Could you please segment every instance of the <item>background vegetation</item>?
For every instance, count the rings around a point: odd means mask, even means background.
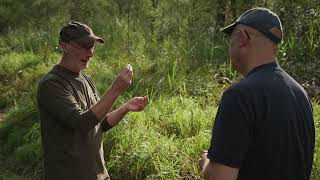
[[[35,97],[38,81],[54,64],[58,63],[61,54],[58,45],[58,34],[61,27],[70,20],[77,20],[85,22],[93,28],[96,34],[103,37],[107,43],[98,46],[90,67],[86,72],[94,78],[99,92],[103,94],[121,68],[128,63],[132,64],[135,74],[134,81],[130,88],[117,102],[116,107],[131,97],[147,94],[150,98],[150,104],[144,112],[130,114],[115,128],[104,135],[107,166],[112,179],[200,179],[197,167],[198,160],[203,149],[208,148],[211,132],[211,127],[222,92],[240,78],[230,67],[225,37],[218,30],[234,20],[245,10],[252,7],[261,6],[268,7],[280,15],[284,29],[284,41],[281,45],[278,57],[279,63],[306,88],[313,101],[315,115],[316,137],[316,145],[312,179],[316,180],[320,179],[320,109],[319,101],[320,65],[320,2],[316,0],[303,0],[299,1],[285,0],[143,0],[21,0],[0,0],[0,138],[0,179],[39,179],[42,174],[42,154],[39,130],[39,118]]]

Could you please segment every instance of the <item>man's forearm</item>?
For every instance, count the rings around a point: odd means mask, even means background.
[[[119,92],[115,90],[111,87],[100,100],[100,101],[93,106],[92,105],[91,109],[96,116],[99,121],[102,121],[106,116],[110,110],[112,106],[120,94]]]
[[[119,123],[125,115],[129,112],[127,108],[126,109],[124,105],[119,108],[109,113],[107,118],[105,119],[111,127],[113,127]]]
[[[208,159],[206,159],[206,161],[204,164],[203,169],[201,172],[205,180],[236,180],[238,176],[239,168],[233,168],[213,161]]]

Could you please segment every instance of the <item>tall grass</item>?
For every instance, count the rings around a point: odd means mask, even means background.
[[[320,105],[318,104],[314,104],[313,109],[314,107],[314,116],[316,132],[315,134],[316,138],[315,147],[314,158],[313,169],[311,178],[312,180],[316,180],[320,179],[320,137]]]
[[[128,98],[148,94],[150,102],[146,110],[140,113],[131,113],[116,127],[104,135],[104,146],[108,169],[112,179],[200,179],[199,174],[196,166],[202,150],[208,148],[212,123],[222,92],[240,77],[232,68],[228,60],[227,49],[223,36],[216,38],[215,30],[202,32],[197,38],[197,29],[189,36],[171,35],[166,36],[146,35],[142,28],[136,27],[135,31],[131,31],[124,21],[112,19],[107,23],[99,19],[92,23],[98,34],[104,37],[107,43],[98,45],[96,50],[96,54],[86,72],[94,78],[98,90],[101,96],[111,84],[114,78],[124,65],[130,63],[134,69],[134,81],[127,91],[118,100],[114,108],[125,102]],[[56,41],[57,33],[50,33],[46,31],[23,28],[11,31],[7,37],[1,36],[0,42],[0,109],[5,109],[5,121],[0,123],[0,179],[20,179],[12,173],[32,178],[39,179],[42,173],[42,154],[40,138],[38,111],[36,107],[35,97],[38,80],[55,64],[59,61],[60,56]],[[310,27],[306,34],[305,38],[299,39],[292,34],[288,34],[279,50],[279,61],[290,74],[301,80],[318,81],[319,73],[319,29],[316,23]],[[312,180],[320,179],[320,128],[320,107],[316,99],[319,95],[317,92],[313,93],[316,131],[316,144]],[[3,167],[7,175],[3,175]]]
[[[183,177],[191,179],[198,175],[196,164],[199,153],[207,147],[215,105],[206,104],[207,99],[201,99],[201,95],[209,93],[201,88],[213,87],[214,82],[206,84],[198,79],[197,84],[191,80],[196,79],[206,70],[202,69],[193,74],[189,74],[189,79],[182,78],[180,74],[184,74],[183,68],[176,71],[176,78],[172,79],[172,85],[169,85],[167,79],[163,79],[162,72],[171,73],[172,71],[162,63],[167,63],[170,68],[171,61],[163,61],[150,64],[145,67],[138,67],[134,82],[126,94],[120,98],[116,106],[133,96],[148,94],[151,100],[149,106],[144,113],[133,113],[126,117],[120,125],[106,134],[105,141],[106,156],[109,160],[108,166],[113,178],[123,179],[127,176],[133,179],[145,178],[150,179],[168,179]],[[4,56],[8,61],[0,63],[0,67],[8,73],[3,73],[2,94],[9,92],[13,94],[7,102],[3,102],[7,108],[5,120],[0,126],[0,140],[2,145],[0,149],[1,154],[5,155],[5,168],[17,174],[37,178],[42,174],[42,153],[40,139],[38,111],[36,107],[35,96],[38,81],[58,60],[58,54],[53,53],[45,56],[32,53],[10,53]],[[90,67],[87,71],[96,81],[100,94],[104,92],[123,65],[129,62],[135,67],[137,62],[124,60],[111,64],[104,61],[98,55],[92,62]],[[181,85],[190,86],[190,90],[197,88],[199,92],[182,90]],[[166,67],[160,71],[153,71],[148,68]],[[128,168],[119,168],[129,163]],[[216,84],[216,88],[225,88]],[[195,94],[194,98],[190,96],[191,92]],[[143,60],[151,62],[148,58]],[[220,96],[218,91],[216,96]]]
[[[133,96],[147,94],[152,98],[146,110],[140,113],[130,113],[119,125],[104,135],[105,149],[108,169],[113,179],[195,179],[200,177],[197,168],[197,162],[202,150],[208,147],[212,123],[221,94],[230,84],[226,82],[220,82],[221,78],[229,74],[228,65],[224,64],[217,70],[201,68],[186,75],[184,71],[177,69],[175,77],[180,80],[170,87],[166,79],[160,81],[163,77],[161,73],[142,68],[137,70],[134,82],[125,95],[120,98],[116,106]],[[0,123],[0,135],[1,145],[0,152],[5,155],[6,168],[14,173],[30,177],[38,178],[42,172],[42,153],[40,141],[39,119],[35,101],[36,82],[57,61],[58,55],[47,56],[47,60],[42,60],[42,55],[28,54],[24,55],[19,53],[10,55],[10,62],[0,64],[9,74],[4,74],[13,83],[2,82],[4,88],[13,88],[8,91],[15,92],[16,101],[7,105],[6,119],[4,123]],[[117,64],[108,64],[96,56],[87,72],[96,80],[100,93],[104,92],[120,68]],[[315,157],[312,176],[314,180],[318,179],[320,170],[319,151],[319,139],[320,107],[316,102],[314,106],[316,130],[316,144]],[[150,68],[164,66],[155,62],[145,67]],[[184,84],[186,91],[177,90]],[[171,73],[172,69],[167,68],[166,72]],[[20,70],[24,70],[20,75],[16,72]],[[127,62],[122,60],[119,64],[124,64]],[[30,64],[27,59],[33,59]],[[9,67],[8,63],[14,64]]]
[[[201,107],[193,98],[179,97],[170,98],[166,97],[158,100],[149,105],[147,109],[141,113],[132,113],[124,119],[120,125],[110,132],[105,135],[105,149],[110,148],[109,144],[113,145],[109,158],[108,167],[113,179],[175,179],[179,178],[192,179],[199,175],[197,169],[197,161],[202,150],[207,148],[210,136],[210,128],[215,110],[213,106]]]

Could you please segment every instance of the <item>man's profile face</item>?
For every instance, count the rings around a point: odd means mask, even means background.
[[[74,49],[74,50],[76,57],[75,61],[77,61],[78,66],[79,64],[79,69],[81,70],[85,69],[89,66],[90,60],[94,53],[94,50],[95,46],[94,42],[92,43],[79,43],[71,42],[70,44]]]
[[[91,57],[94,55],[95,42],[89,43],[78,43],[74,41],[69,41],[71,42],[64,42],[68,49],[67,53],[70,58],[71,56],[71,60],[73,65],[75,69],[80,72],[80,71],[86,69],[89,65]]]

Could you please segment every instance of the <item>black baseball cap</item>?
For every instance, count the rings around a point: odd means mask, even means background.
[[[263,8],[259,7],[257,8],[253,8],[245,12],[233,23],[226,27],[221,29],[221,31],[229,35],[231,35],[231,34],[236,26],[236,25],[241,24],[248,26],[255,29],[260,32],[272,41],[277,44],[279,44],[282,40],[283,35],[283,31],[281,22],[279,18],[275,13],[270,10],[266,8]]]
[[[104,43],[104,40],[101,38],[95,35],[90,27],[85,24],[81,22],[73,21],[70,22],[62,28],[60,32],[59,43],[63,42],[67,42],[72,41],[82,44],[86,44],[93,43],[96,41],[100,43]]]

